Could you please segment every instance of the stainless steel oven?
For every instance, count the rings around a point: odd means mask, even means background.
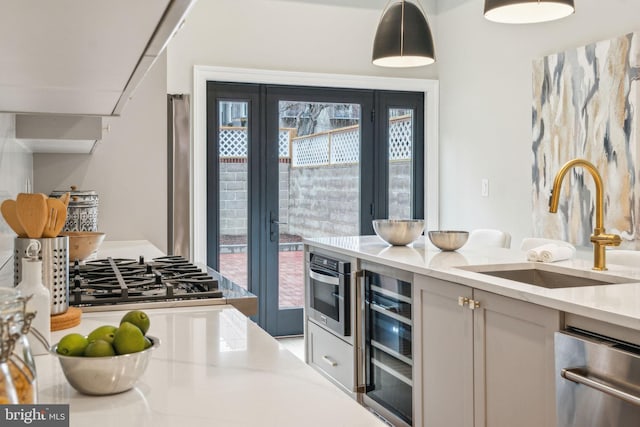
[[[570,329],[555,334],[556,369],[556,396],[558,412],[558,427],[601,427],[605,426],[628,427],[640,425],[640,347],[579,329]]]
[[[308,316],[317,323],[329,329],[335,334],[344,337],[351,336],[350,301],[350,281],[351,267],[350,263],[312,252],[309,256],[308,267]]]

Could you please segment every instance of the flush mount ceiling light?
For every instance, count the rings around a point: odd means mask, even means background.
[[[501,23],[511,23],[515,24],[534,23],[556,20],[570,15],[575,12],[574,4],[574,0],[485,0],[484,15],[488,20]]]
[[[414,67],[432,64],[435,60],[433,37],[425,15],[417,5],[404,0],[396,1],[390,6],[390,0],[380,19],[374,40],[372,60],[374,65],[386,67]]]

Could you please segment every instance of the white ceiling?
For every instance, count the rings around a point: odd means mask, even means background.
[[[174,0],[0,0],[0,112],[20,112],[95,115],[107,116],[120,113],[116,106],[139,61],[147,62],[155,60],[143,55],[148,43],[167,8]],[[389,0],[275,0],[329,5],[337,7],[353,7],[383,10]],[[429,13],[449,9],[470,0],[419,0]]]
[[[347,7],[374,9],[382,11],[390,0],[275,0],[278,1],[286,1],[304,3],[308,3]],[[419,2],[426,9],[427,13],[435,13],[435,14],[452,9],[471,0],[413,0],[414,3]]]
[[[0,111],[11,112],[24,112],[107,115],[111,114],[167,7],[169,0],[0,0]]]

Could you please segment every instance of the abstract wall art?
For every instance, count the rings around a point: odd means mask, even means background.
[[[638,179],[639,156],[640,72],[640,33],[630,33],[625,35],[541,58],[533,62],[533,139],[532,143],[533,223],[534,236],[562,239],[579,246],[591,246],[589,239],[595,222],[595,186],[591,175],[582,168],[574,168],[565,176],[561,192],[558,214],[548,213],[548,202],[556,173],[564,163],[574,158],[583,158],[594,164],[602,176],[604,184],[604,225],[607,232],[620,234],[623,240],[621,247],[640,250],[640,183]]]

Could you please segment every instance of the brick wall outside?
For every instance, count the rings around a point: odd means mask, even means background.
[[[240,163],[220,163],[220,235],[225,235],[238,236],[247,234],[247,199],[248,183],[247,162]]]
[[[280,232],[306,237],[317,237],[335,235],[359,235],[359,165],[348,165],[293,168],[287,163],[281,163],[279,181],[280,221],[288,224],[280,226]],[[220,173],[220,207],[221,235],[239,236],[246,235],[247,217],[247,163],[222,163]],[[389,218],[407,218],[409,214],[410,198],[411,161],[399,161],[390,163],[390,180],[391,192]]]

